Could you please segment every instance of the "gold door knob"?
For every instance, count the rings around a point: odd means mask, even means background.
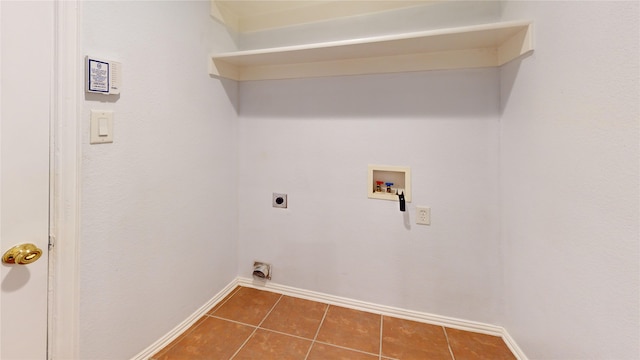
[[[24,265],[29,264],[34,262],[40,258],[42,254],[42,250],[33,244],[27,243],[14,246],[5,252],[2,258],[2,262],[9,264],[17,264]]]

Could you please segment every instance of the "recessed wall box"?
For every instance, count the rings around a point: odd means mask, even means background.
[[[367,184],[368,198],[396,201],[400,201],[397,193],[404,193],[405,202],[411,202],[411,182],[410,167],[375,165],[368,165],[368,179]]]

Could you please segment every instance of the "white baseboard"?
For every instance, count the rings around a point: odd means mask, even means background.
[[[185,331],[202,316],[233,290],[237,286],[244,286],[273,292],[294,297],[306,299],[373,313],[441,326],[491,335],[498,336],[502,338],[518,360],[528,360],[514,340],[503,327],[449,317],[381,305],[292,287],[278,284],[268,281],[257,280],[243,277],[238,277],[186,320],[131,360],[142,360],[147,359],[167,345]]]
[[[152,344],[147,348],[132,358],[131,360],[146,360],[168,345],[194,324],[199,319],[203,316],[219,302],[223,299],[230,293],[231,293],[238,284],[237,278],[235,279],[197,310],[185,320],[161,338]]]
[[[528,359],[524,353],[520,348],[515,341],[506,330],[507,329],[503,329],[504,331],[502,335],[503,340],[510,349],[516,358],[520,360],[528,360]]]
[[[242,286],[251,287],[279,293],[290,296],[312,300],[363,311],[410,320],[453,328],[461,330],[471,331],[496,336],[501,336],[503,332],[503,328],[497,326],[426,313],[397,308],[346,298],[291,287],[277,284],[270,282],[266,282],[244,278],[238,278],[238,284]]]
[[[392,307],[345,298],[317,292],[301,289],[264,281],[241,277],[236,279],[238,285],[276,292],[286,295],[330,304],[399,318],[436,325],[495,336],[500,336],[518,360],[529,360],[518,346],[515,341],[503,327],[466,320]]]

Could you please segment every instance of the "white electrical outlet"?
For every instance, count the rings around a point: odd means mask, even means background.
[[[426,225],[430,225],[430,209],[429,207],[425,207],[417,206],[416,209],[416,224]]]

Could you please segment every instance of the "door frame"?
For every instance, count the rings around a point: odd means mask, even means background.
[[[54,52],[53,83],[51,104],[52,108],[50,158],[50,244],[49,280],[48,317],[48,359],[79,359],[79,251],[81,202],[81,168],[82,124],[80,120],[80,102],[82,93],[84,72],[81,51],[81,1],[77,0],[55,1],[54,10]]]

